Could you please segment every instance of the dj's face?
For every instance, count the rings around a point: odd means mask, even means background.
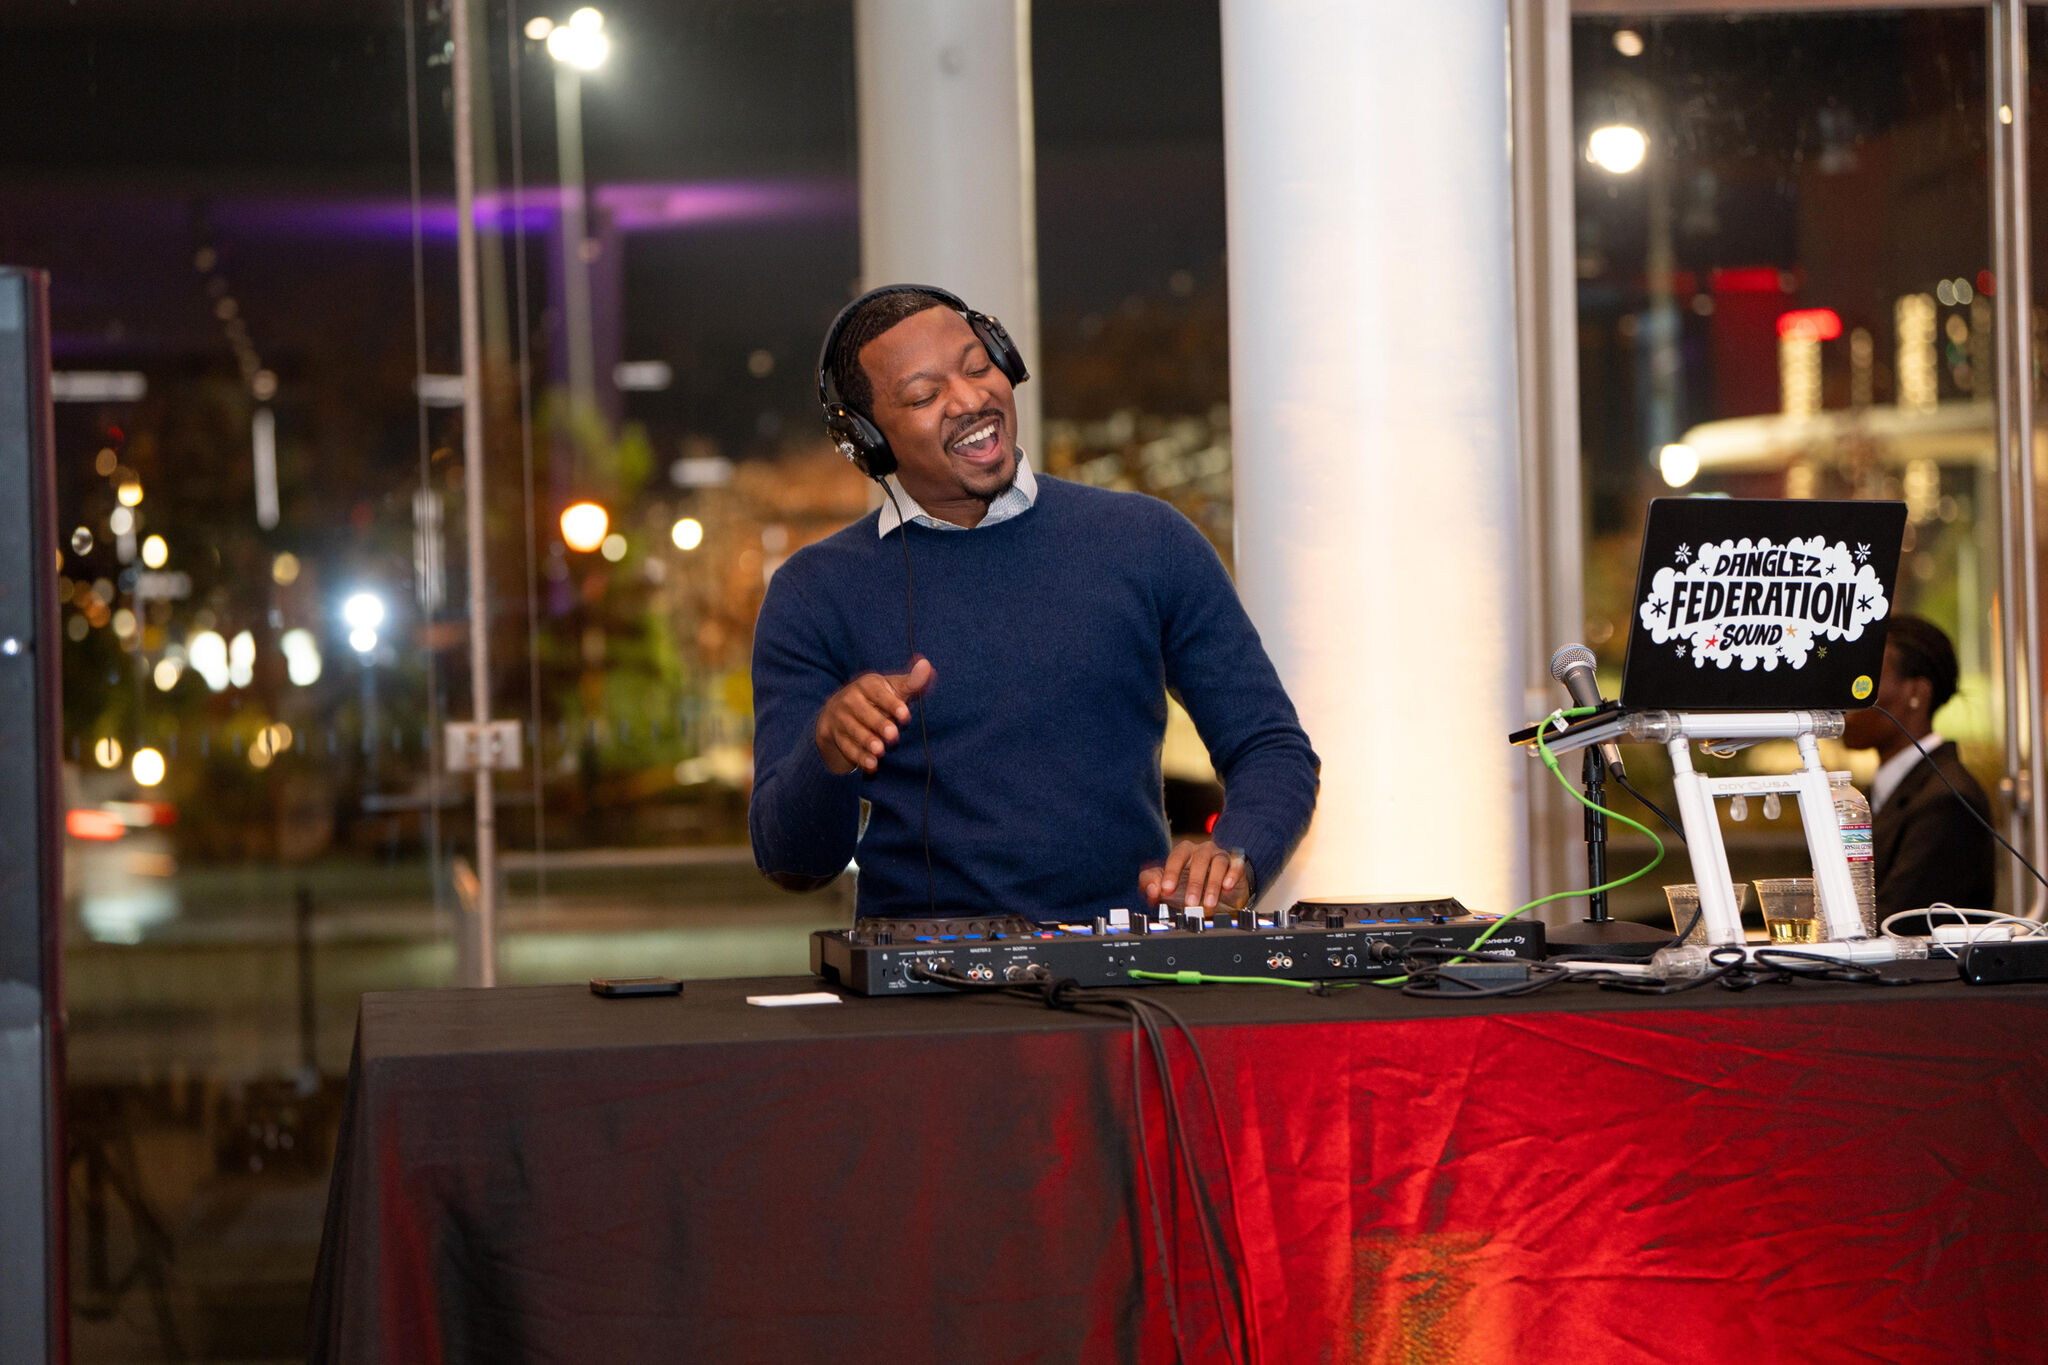
[[[901,321],[863,348],[858,355],[873,388],[874,420],[896,454],[902,487],[931,514],[966,526],[978,523],[989,502],[1009,489],[1017,476],[1016,419],[1013,389],[964,318],[949,308],[935,306]]]

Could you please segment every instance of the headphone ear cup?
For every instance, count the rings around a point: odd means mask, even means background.
[[[1014,387],[1029,379],[1030,374],[1021,352],[998,319],[970,309],[965,313],[970,327],[982,342],[992,361]]]
[[[825,422],[828,434],[843,455],[867,477],[880,479],[897,470],[897,461],[886,439],[871,420],[840,403],[834,402],[825,407]]]

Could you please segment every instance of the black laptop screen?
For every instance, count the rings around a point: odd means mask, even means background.
[[[1870,704],[1882,664],[1886,622],[1891,612],[1906,512],[1900,502],[1665,498],[1649,505],[1620,698],[1631,708],[1715,710],[1854,709]]]

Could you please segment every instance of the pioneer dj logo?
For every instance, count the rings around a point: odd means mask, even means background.
[[[1823,536],[1777,543],[1766,537],[1678,546],[1672,564],[1654,574],[1648,597],[1638,605],[1639,620],[1656,644],[1673,646],[1676,655],[1702,668],[1707,666],[1775,669],[1782,662],[1797,670],[1813,656],[1825,657],[1828,641],[1860,639],[1865,626],[1884,619],[1890,607],[1870,558],[1869,544],[1827,543]]]

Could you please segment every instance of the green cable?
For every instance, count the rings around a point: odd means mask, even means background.
[[[1211,975],[1194,971],[1158,972],[1130,969],[1127,974],[1134,978],[1190,985],[1207,984],[1258,984],[1277,985],[1306,990],[1316,990],[1322,983],[1268,977]],[[1349,987],[1361,984],[1357,982],[1332,982],[1326,984],[1332,987]]]
[[[1656,848],[1652,860],[1636,871],[1593,887],[1568,890],[1539,897],[1498,918],[1463,951],[1445,964],[1463,961],[1484,944],[1507,923],[1533,909],[1549,903],[1614,890],[1645,877],[1661,864],[1668,850],[1653,829],[1589,799],[1562,774],[1557,758],[1544,741],[1544,729],[1556,719],[1592,715],[1598,708],[1584,707],[1552,713],[1538,724],[1535,737],[1539,758],[1576,801],[1647,836]],[[1133,978],[1187,984],[1268,984],[1314,991],[1319,983],[1260,977],[1213,976],[1191,971],[1163,973],[1131,969],[1128,974]],[[1412,979],[1404,976],[1325,984],[1335,987],[1366,985],[1397,988]]]

